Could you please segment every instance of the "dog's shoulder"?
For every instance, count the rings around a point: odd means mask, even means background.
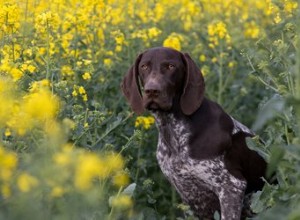
[[[226,113],[220,105],[206,98],[205,98],[201,106],[190,118],[191,137],[189,145],[189,153],[191,158],[198,159],[207,159],[214,158],[220,155],[224,155],[225,163],[227,169],[231,174],[240,179],[246,179],[248,183],[247,188],[247,192],[256,191],[262,188],[263,184],[263,180],[259,177],[265,176],[266,164],[265,160],[255,151],[248,148],[246,141],[246,137],[253,137],[254,133],[247,127]]]
[[[190,127],[191,132],[191,136],[189,146],[190,156],[195,159],[206,159],[213,158],[217,156],[221,155],[231,146],[232,138],[232,132],[234,128],[234,124],[230,116],[222,109],[220,105],[206,98],[205,98],[202,103],[199,109],[192,115],[188,119]]]

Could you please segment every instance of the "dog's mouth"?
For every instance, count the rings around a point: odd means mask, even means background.
[[[171,104],[169,104],[165,102],[161,102],[154,100],[149,100],[147,101],[146,101],[145,105],[144,105],[147,110],[154,111],[167,111],[171,109]]]
[[[146,105],[146,109],[149,110],[155,111],[160,109],[160,108],[159,104],[153,101],[150,102]]]

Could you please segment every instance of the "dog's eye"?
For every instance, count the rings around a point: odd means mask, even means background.
[[[173,70],[175,67],[176,66],[172,64],[168,64],[167,67],[169,70]]]
[[[148,65],[144,64],[140,67],[144,70],[147,70],[149,68]]]

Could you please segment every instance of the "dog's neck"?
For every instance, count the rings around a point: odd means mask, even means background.
[[[160,152],[159,155],[169,156],[173,155],[173,156],[188,152],[187,151],[188,142],[190,135],[190,129],[184,117],[180,117],[174,115],[174,112],[154,111],[156,112],[152,112],[153,116],[155,117],[156,125],[159,131],[158,150]],[[162,157],[158,156],[158,160],[162,160]]]

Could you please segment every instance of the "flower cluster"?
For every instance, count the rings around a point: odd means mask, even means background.
[[[8,79],[2,77],[0,83],[1,88],[0,95],[1,99],[5,101],[5,105],[1,105],[0,110],[0,115],[1,119],[0,124],[0,128],[6,127],[14,131],[19,135],[23,135],[30,130],[36,126],[42,127],[46,129],[48,127],[55,122],[55,118],[58,112],[59,103],[58,98],[51,93],[48,88],[49,82],[47,81],[36,82],[32,84],[31,92],[20,97],[16,97],[16,90],[14,89],[14,85],[12,81]]]
[[[1,146],[0,147],[0,195],[4,195],[2,196],[6,198],[9,197],[11,195],[11,191],[12,177],[17,167],[18,161],[17,156],[15,153],[8,151]]]
[[[135,121],[135,127],[141,127],[145,129],[149,129],[150,128],[153,123],[154,125],[155,119],[151,116],[146,117],[142,116],[138,116]]]

